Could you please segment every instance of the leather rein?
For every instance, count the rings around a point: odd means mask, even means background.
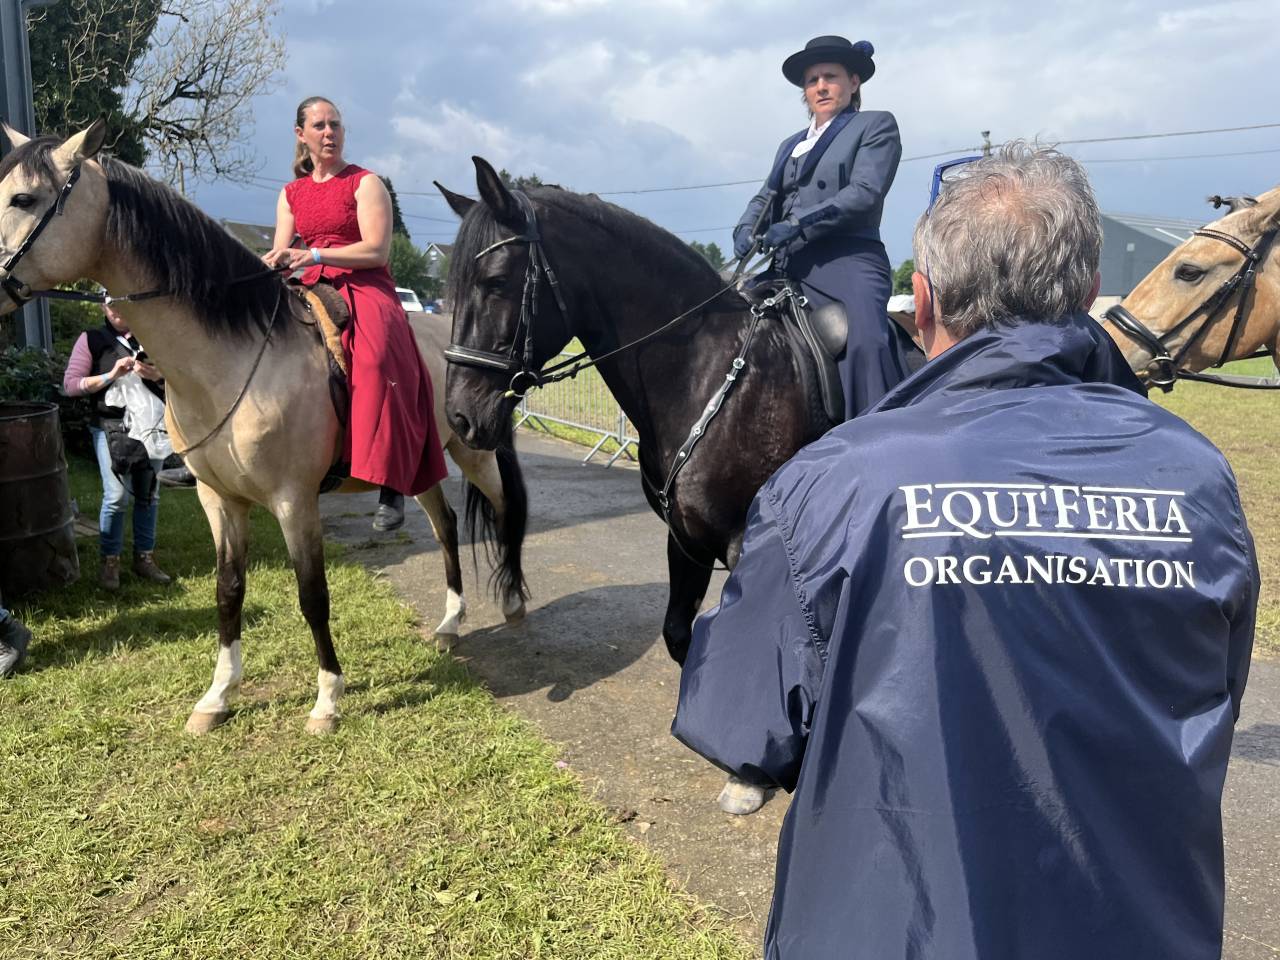
[[[1245,258],[1236,272],[1178,322],[1162,334],[1157,335],[1120,304],[1110,307],[1103,316],[1152,355],[1146,370],[1150,383],[1166,392],[1170,392],[1178,379],[1185,379],[1247,389],[1280,389],[1280,374],[1270,378],[1201,373],[1185,369],[1182,364],[1189,351],[1205,337],[1212,326],[1224,312],[1231,297],[1239,294],[1231,329],[1219,358],[1212,366],[1218,369],[1229,361],[1247,324],[1251,293],[1255,284],[1257,271],[1261,268],[1275,241],[1280,227],[1274,227],[1262,234],[1256,245],[1251,247],[1235,236],[1208,228],[1197,230],[1192,234],[1223,242],[1240,252]],[[1203,318],[1176,352],[1170,355],[1170,343],[1203,313]],[[1265,348],[1244,360],[1271,355]]]

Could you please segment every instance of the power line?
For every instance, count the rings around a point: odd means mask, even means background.
[[[1262,150],[1207,154],[1117,158],[1085,159],[1077,158],[1078,162],[1086,165],[1106,163],[1147,162],[1170,160],[1178,160],[1222,158],[1280,153],[1280,148]]]

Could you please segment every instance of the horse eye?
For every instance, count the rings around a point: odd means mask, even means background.
[[[1199,267],[1192,264],[1185,263],[1179,265],[1175,270],[1175,278],[1183,282],[1194,283],[1199,281],[1205,275],[1206,271]]]
[[[497,275],[485,277],[481,281],[481,285],[486,292],[496,292],[502,289],[505,284],[505,275]]]
[[[21,209],[28,209],[36,203],[36,197],[29,194],[22,193],[13,195],[10,201],[11,206]]]

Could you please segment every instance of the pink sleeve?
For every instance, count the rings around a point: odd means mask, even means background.
[[[74,344],[64,375],[63,390],[66,395],[74,397],[87,395],[88,391],[82,390],[81,381],[92,373],[92,359],[87,340],[87,334],[83,332]]]

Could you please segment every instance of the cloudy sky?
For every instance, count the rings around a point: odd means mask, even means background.
[[[263,162],[257,186],[202,185],[193,193],[214,216],[270,223],[278,182],[290,175],[294,107],[316,92],[338,102],[348,127],[347,158],[392,177],[416,242],[451,239],[454,219],[431,185],[433,178],[460,192],[474,192],[473,153],[499,166],[577,190],[602,193],[685,238],[731,245],[729,231],[766,171],[780,140],[807,123],[798,91],[781,77],[780,62],[812,36],[833,33],[875,44],[877,73],[864,89],[864,108],[892,110],[901,128],[905,156],[967,152],[987,129],[995,142],[1016,137],[1075,140],[1280,123],[1275,105],[1274,40],[1280,33],[1280,2],[1263,0],[1198,4],[1141,0],[1034,5],[978,0],[962,5],[902,0],[840,5],[750,0],[471,0],[462,4],[395,0],[283,0],[281,22],[288,53],[278,90],[257,100],[251,138]],[[1064,146],[1087,164],[1103,210],[1209,220],[1205,195],[1263,191],[1280,181],[1280,126],[1250,131]],[[910,228],[926,201],[934,159],[904,160],[886,206],[883,236],[894,264],[910,255]],[[745,181],[752,184],[650,193],[621,192]]]

